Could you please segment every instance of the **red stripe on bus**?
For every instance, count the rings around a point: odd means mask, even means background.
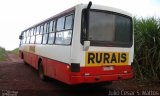
[[[105,71],[104,72],[103,67],[82,67],[80,68],[80,72],[71,72],[69,66],[70,68],[70,64],[63,63],[58,61],[49,59],[44,57],[41,57],[43,63],[45,75],[63,82],[69,84],[75,84],[88,83],[105,82],[119,80],[134,78],[133,77],[132,69],[130,65],[120,66],[114,66],[114,70],[109,71]],[[36,69],[38,69],[38,60],[40,56],[31,53],[25,52],[23,52],[24,61],[25,61],[35,68]],[[22,57],[22,53],[20,50],[20,57]],[[88,74],[89,72],[89,75],[84,75],[87,74]],[[124,71],[126,72],[128,73],[124,73]]]

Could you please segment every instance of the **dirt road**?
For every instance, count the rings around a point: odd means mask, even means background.
[[[19,58],[19,57],[14,54],[10,53],[7,53],[7,58],[9,62],[16,62],[14,63],[18,62],[17,63],[24,61],[23,60]]]
[[[113,95],[111,96],[118,95],[132,95],[130,96],[137,95],[148,95],[146,94],[153,95],[160,95],[160,84],[158,83],[151,83],[153,84],[147,83],[139,83],[134,80],[129,80],[117,81],[113,82],[113,84],[109,86],[97,87],[83,85],[79,86],[70,86],[58,81],[54,80],[55,79],[50,79],[46,82],[40,80],[38,76],[38,72],[30,66],[28,65],[23,64],[23,61],[18,58],[17,56],[8,53],[8,61],[4,62],[0,62],[0,96],[47,96],[84,96],[82,95],[89,96],[104,96]],[[146,93],[149,92],[151,93]]]

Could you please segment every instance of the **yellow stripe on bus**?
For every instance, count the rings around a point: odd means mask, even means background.
[[[35,53],[35,46],[29,46],[29,52],[34,53]]]
[[[86,52],[85,62],[85,66],[102,66],[115,65],[119,66],[124,65],[128,65],[129,52],[128,54],[128,52]]]

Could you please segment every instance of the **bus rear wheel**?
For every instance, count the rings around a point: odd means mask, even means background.
[[[38,69],[39,72],[39,76],[41,80],[46,81],[46,76],[44,74],[44,68],[42,62],[40,62]]]
[[[25,61],[24,60],[24,65],[28,65],[29,64]]]

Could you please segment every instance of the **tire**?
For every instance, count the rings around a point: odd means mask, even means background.
[[[29,64],[25,61],[23,61],[24,63],[24,65],[28,65]]]
[[[41,61],[38,68],[39,76],[42,81],[46,81],[46,76],[44,74],[44,69],[42,61]]]
[[[28,63],[24,60],[24,56],[22,52],[21,54],[21,58],[23,61],[24,65],[28,65]]]

